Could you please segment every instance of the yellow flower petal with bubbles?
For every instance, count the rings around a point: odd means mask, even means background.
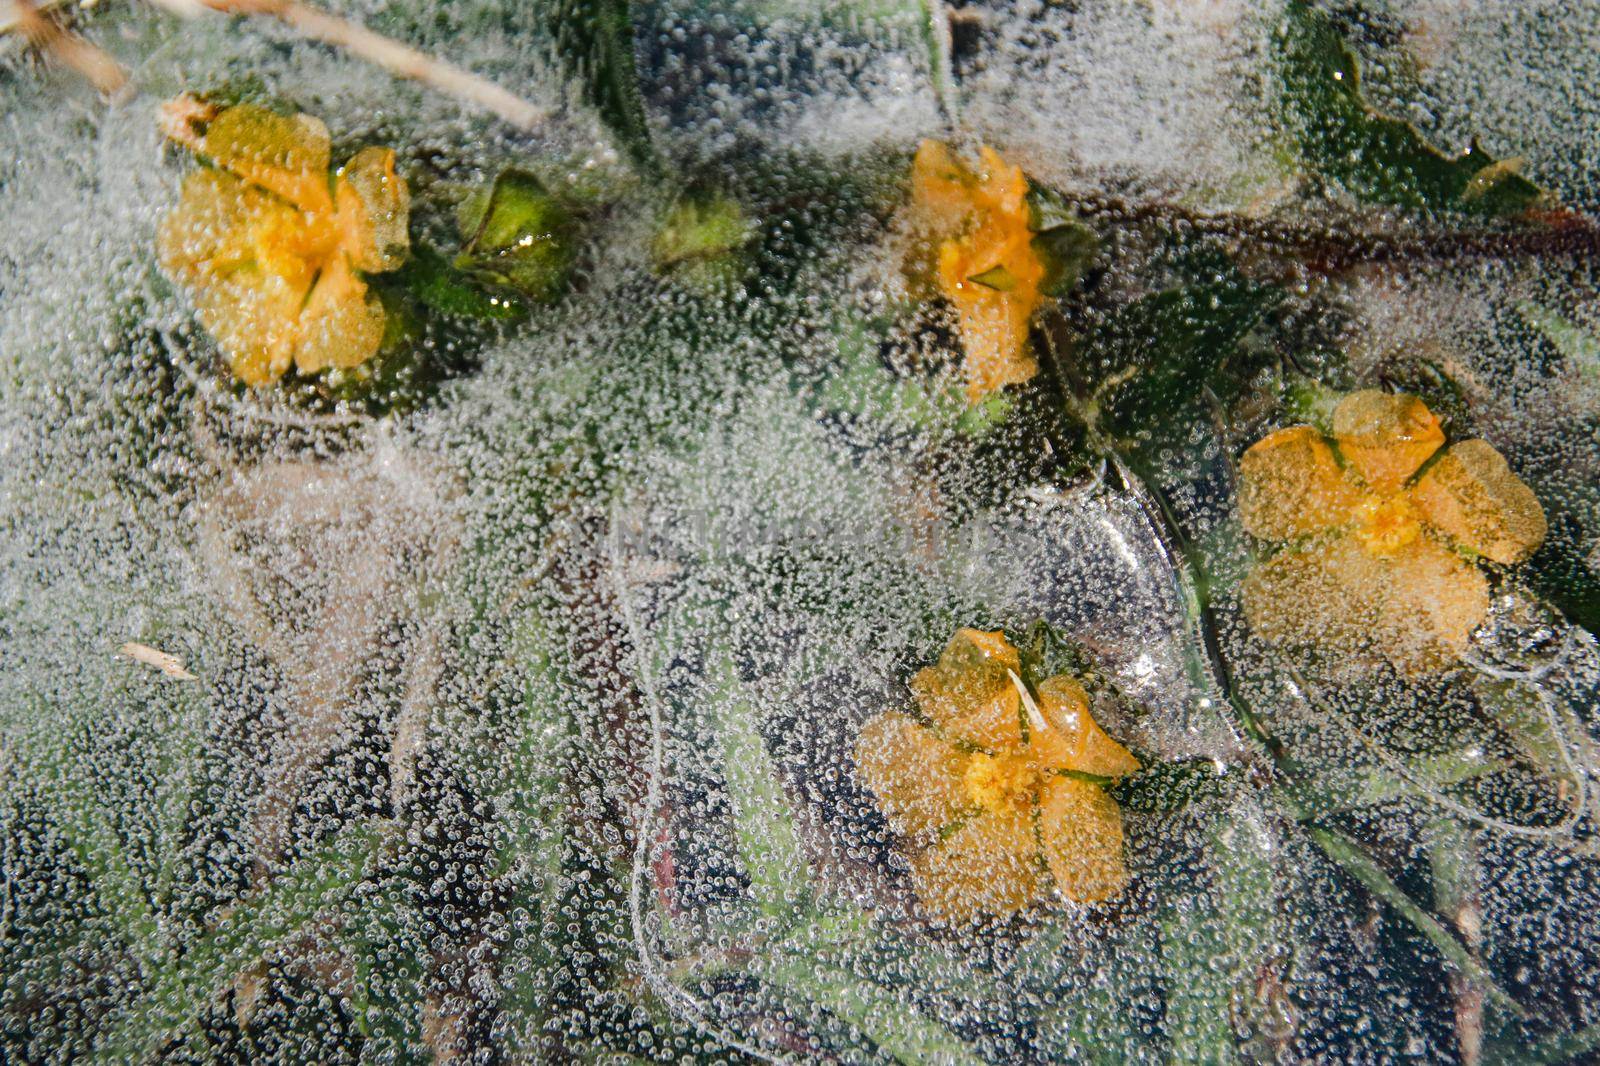
[[[920,670],[911,680],[910,687],[921,711],[951,738],[990,749],[1011,748],[1021,743],[1020,698],[1008,674],[1020,668],[1019,654],[1000,632],[987,632],[968,628],[959,630],[946,647],[937,665]]]
[[[920,144],[913,160],[911,181],[915,205],[924,224],[945,232],[952,232],[961,228],[973,206],[973,180],[967,169],[954,155],[945,143],[934,140],[924,140]]]
[[[1387,564],[1388,588],[1383,604],[1383,615],[1375,633],[1390,660],[1404,671],[1419,672],[1439,670],[1458,660],[1469,644],[1471,634],[1485,619],[1489,605],[1488,584],[1481,571],[1432,541],[1423,538],[1408,547]]]
[[[251,265],[234,270],[197,291],[196,307],[201,323],[213,337],[235,376],[248,385],[263,385],[279,379],[291,364],[300,336],[298,312],[304,299],[304,290]]]
[[[1039,832],[1046,863],[1060,890],[1071,900],[1084,903],[1104,901],[1121,893],[1129,880],[1125,863],[1122,821],[1118,804],[1097,785],[1058,777],[1046,786],[1040,805]]]
[[[163,129],[214,164],[186,178],[180,202],[162,223],[157,245],[164,270],[190,288],[201,320],[240,380],[255,386],[276,381],[292,364],[305,373],[358,366],[377,354],[384,335],[385,313],[358,271],[381,272],[398,268],[409,250],[409,193],[390,149],[370,148],[359,151],[330,183],[328,130],[309,115],[283,116],[251,104],[221,109],[184,95],[166,109]]]
[[[342,247],[356,268],[370,272],[383,272],[396,269],[404,263],[409,249],[409,191],[404,181],[396,174],[394,150],[370,147],[360,151],[340,170],[336,184],[337,227]]]
[[[1283,540],[1320,532],[1343,525],[1360,496],[1341,470],[1331,448],[1312,426],[1293,426],[1274,432],[1251,446],[1240,459],[1239,515],[1246,531],[1263,539]]]
[[[944,840],[911,856],[912,881],[919,901],[932,915],[953,923],[969,922],[983,915],[1006,917],[1037,899],[1043,883],[1031,810],[1013,808],[983,812],[958,825]]]
[[[951,739],[991,749],[1015,748],[1022,740],[1020,698],[1006,675],[998,669],[960,669],[939,665],[922,669],[911,679],[910,686],[920,710]]]
[[[924,227],[940,235],[936,267],[940,290],[956,309],[963,349],[968,398],[971,403],[1006,385],[1027,381],[1037,373],[1037,363],[1027,351],[1028,322],[1044,298],[1039,290],[1045,275],[1044,265],[1032,248],[1031,214],[1026,201],[1027,181],[1020,168],[1010,165],[988,146],[980,150],[981,173],[974,173],[941,142],[923,141],[912,164],[913,210]]]
[[[1020,670],[1020,654],[1001,631],[984,631],[971,628],[962,628],[957,631],[940,656],[939,665],[949,668],[967,668],[994,667],[1003,672]]]
[[[1406,394],[1391,394],[1373,388],[1352,393],[1340,402],[1333,414],[1333,430],[1341,455],[1371,488],[1381,494],[1395,493],[1445,442],[1444,432],[1437,418],[1419,398]]]
[[[158,255],[164,270],[187,285],[199,285],[244,266],[255,265],[296,285],[309,285],[311,272],[303,262],[291,262],[275,253],[314,245],[299,212],[281,200],[226,173],[208,168],[191,173],[184,181],[179,203],[164,219],[157,236]]]
[[[1548,530],[1544,511],[1530,488],[1512,472],[1503,456],[1484,440],[1468,440],[1452,445],[1441,458],[1420,477],[1411,494],[1414,505],[1428,523],[1466,547],[1500,564],[1512,564],[1528,558],[1543,541]]]
[[[968,804],[963,782],[967,757],[907,716],[892,712],[877,716],[861,729],[855,748],[857,770],[862,783],[872,792],[894,831],[913,837],[935,832],[952,822]]]
[[[1242,587],[1242,608],[1253,630],[1269,643],[1299,650],[1321,649],[1334,656],[1356,656],[1369,650],[1384,585],[1377,563],[1353,538],[1341,537],[1331,543],[1283,551],[1255,570]]]
[[[300,316],[301,340],[295,351],[295,364],[303,373],[314,373],[326,368],[348,368],[360,365],[377,353],[383,337],[385,319],[381,305],[340,256],[326,269],[318,280]]]
[[[1141,764],[1126,748],[1110,737],[1091,716],[1088,695],[1079,683],[1065,676],[1056,676],[1046,680],[1038,685],[1038,704],[1044,728],[1035,723],[1030,733],[1029,746],[1035,757],[1048,767],[1116,778],[1138,772]]]
[[[309,115],[282,116],[256,105],[242,104],[223,110],[211,121],[195,146],[219,167],[290,202],[304,212],[325,214],[333,207],[328,178],[330,162],[330,136],[324,123]]]
[[[1319,651],[1334,661],[1384,658],[1406,672],[1436,670],[1459,658],[1472,632],[1487,614],[1487,584],[1479,571],[1428,539],[1417,540],[1390,556],[1373,555],[1354,537],[1341,537],[1330,544],[1281,553],[1253,573],[1243,588],[1243,608],[1253,628],[1267,641],[1296,649]]]

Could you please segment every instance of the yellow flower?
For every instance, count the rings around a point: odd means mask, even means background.
[[[1009,165],[989,147],[980,148],[982,172],[974,175],[944,143],[930,140],[921,143],[912,167],[913,209],[925,227],[940,237],[936,270],[941,291],[957,310],[970,403],[1006,385],[1027,381],[1037,373],[1037,364],[1027,350],[1028,323],[1043,298],[1040,289],[1046,269],[1032,246],[1026,179],[1019,167]]]
[[[327,128],[311,115],[282,116],[251,104],[217,110],[186,95],[168,105],[162,126],[169,136],[206,158],[210,164],[185,178],[180,203],[166,216],[157,238],[160,261],[167,274],[190,290],[203,325],[213,336],[239,379],[253,386],[277,381],[293,363],[304,373],[358,366],[376,353],[384,333],[384,312],[360,275],[397,269],[408,254],[409,193],[390,149],[364,148],[329,180],[330,146]]]
[[[855,748],[858,771],[895,830],[906,838],[917,896],[930,913],[950,921],[969,921],[981,914],[1005,916],[1029,904],[1047,890],[1050,879],[1070,899],[1087,903],[1117,896],[1127,882],[1119,807],[1097,783],[1063,774],[1062,770],[1115,779],[1140,769],[1137,760],[1092,720],[1085,690],[1068,676],[1056,676],[1038,685],[1037,700],[1022,687],[1018,654],[1001,633],[962,629],[955,634],[937,664],[919,671],[909,683],[923,719],[887,711],[864,726]]]
[[[1332,441],[1305,424],[1276,431],[1253,445],[1241,459],[1240,511],[1244,529],[1260,539],[1303,542],[1280,552],[1252,575],[1243,588],[1243,608],[1254,629],[1271,643],[1346,657],[1382,657],[1409,673],[1439,669],[1458,659],[1488,609],[1487,582],[1474,561],[1478,556],[1506,566],[1527,558],[1545,538],[1547,520],[1536,498],[1493,447],[1483,440],[1460,441],[1437,454],[1446,441],[1438,419],[1417,397],[1366,390],[1347,395],[1334,411]]]

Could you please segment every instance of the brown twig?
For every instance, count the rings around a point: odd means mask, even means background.
[[[1149,224],[1210,236],[1239,239],[1292,256],[1317,274],[1333,274],[1368,264],[1449,261],[1467,259],[1580,256],[1600,255],[1600,224],[1586,215],[1568,211],[1535,212],[1523,217],[1521,224],[1465,230],[1416,229],[1398,233],[1366,232],[1327,224],[1292,222],[1228,213],[1201,212],[1163,201],[1138,201],[1111,195],[1076,191],[1063,197],[1084,219],[1136,225]]]
[[[547,119],[548,112],[483,78],[453,64],[430,57],[420,51],[350,21],[295,0],[149,0],[156,6],[188,18],[209,10],[227,14],[267,16],[276,19],[304,37],[337,48],[383,68],[401,79],[413,80],[484,109],[523,129],[535,128]]]
[[[109,97],[123,89],[128,84],[128,76],[119,63],[106,52],[47,16],[32,0],[11,0],[12,18],[0,26],[0,32],[16,28],[35,46],[61,64],[79,73],[103,95]]]

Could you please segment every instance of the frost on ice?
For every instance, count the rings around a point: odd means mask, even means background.
[[[506,88],[549,119],[527,130],[263,19],[175,18],[151,5],[49,12],[128,70],[130,91],[104,102],[51,52],[0,38],[0,1059],[8,1061],[1376,1061],[1579,1061],[1599,1046],[1594,789],[1600,610],[1600,325],[1589,266],[1596,230],[1592,13],[1511,5],[1246,3],[332,4],[331,9]],[[179,150],[162,131],[162,103],[199,93],[205,117],[315,115],[336,161],[391,147],[411,215],[390,256],[362,261],[363,213],[330,224],[341,186],[312,166],[313,194],[222,228],[197,209],[163,256],[162,219],[228,168],[225,149]],[[343,269],[360,285],[361,349],[234,374],[257,289],[295,273],[282,323]],[[1365,425],[1362,405],[1416,415]],[[986,352],[1005,372],[972,387]]]

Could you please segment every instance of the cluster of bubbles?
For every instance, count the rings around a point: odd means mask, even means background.
[[[960,400],[951,319],[906,278],[896,212],[911,151],[952,119],[1042,180],[1114,197],[1257,215],[1286,204],[1295,184],[1269,104],[1276,3],[961,4],[673,0],[633,5],[642,106],[664,165],[709,176],[748,216],[751,235],[714,271],[661,263],[651,242],[678,194],[643,178],[551,54],[550,5],[361,0],[340,11],[499,82],[553,116],[530,133],[274,28],[111,4],[79,26],[129,67],[137,93],[108,105],[19,47],[0,41],[0,806],[0,1061],[437,1060],[1450,1061],[1595,1022],[1600,964],[1590,739],[1600,666],[1593,640],[1520,584],[1503,587],[1461,668],[1440,682],[1375,668],[1353,682],[1287,670],[1242,619],[1234,588],[1250,562],[1230,481],[1237,454],[1286,418],[1255,396],[1167,434],[1137,476],[1108,454],[1070,463],[1035,404],[978,427]],[[427,338],[463,370],[409,409],[314,408],[232,387],[186,301],[155,265],[155,231],[190,163],[161,142],[157,105],[181,90],[245,91],[321,117],[340,145],[393,145],[414,190],[417,243],[450,249],[461,192],[518,166],[591,205],[569,291],[515,320]],[[1129,889],[1104,905],[1049,899],[1006,919],[952,927],[920,910],[899,841],[853,767],[860,726],[910,702],[905,683],[964,625],[1022,635],[1041,620],[1079,645],[1121,696],[1095,715],[1147,763],[1183,769],[1173,800],[1125,803]],[[1593,571],[1598,362],[1583,270],[1492,258],[1305,279],[1295,371],[1339,389],[1445,373],[1461,389],[1458,417],[1512,459]],[[1426,60],[1410,71],[1368,70],[1374,93],[1426,101],[1408,117],[1456,148],[1479,132],[1579,208],[1593,195],[1591,13],[1389,2],[1372,19]],[[1151,277],[1117,266],[1157,258],[1150,232],[1109,241],[1107,292],[1127,300]],[[1322,791],[1284,784],[1292,763]]]

